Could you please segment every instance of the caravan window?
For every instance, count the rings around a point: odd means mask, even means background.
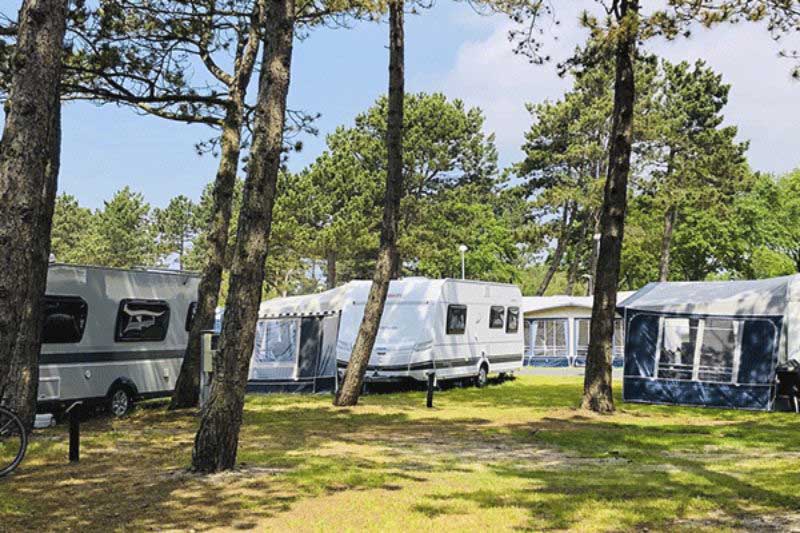
[[[85,328],[88,311],[87,303],[81,297],[65,296],[53,296],[47,295],[44,300],[43,313],[42,343],[77,343],[81,341]]]
[[[658,362],[657,376],[661,378],[672,379],[691,380],[693,375],[693,367],[694,355],[696,347],[699,319],[671,318],[665,318],[663,327],[662,338]]]
[[[187,311],[187,315],[185,325],[185,331],[189,332],[191,330],[197,310],[198,306],[198,302],[194,301],[196,302],[191,302],[189,306]]]
[[[115,341],[120,342],[155,341],[163,341],[166,337],[169,325],[170,309],[167,302],[159,300],[123,299],[119,305],[116,323],[115,336]]]
[[[467,307],[464,305],[448,305],[447,315],[446,332],[448,334],[461,334],[465,333],[467,316]]]
[[[588,351],[590,332],[590,325],[591,321],[588,317],[575,319],[576,339],[576,356],[588,356]],[[615,319],[614,323],[613,346],[613,357],[624,357],[624,325],[622,319]]]
[[[272,319],[258,322],[258,330],[256,336],[256,344],[254,356],[254,361],[258,363],[294,363],[298,345],[298,319]]]
[[[532,356],[551,357],[564,357],[568,356],[567,331],[567,320],[563,319],[539,319],[532,322],[534,338]]]
[[[733,382],[733,369],[739,326],[738,322],[727,319],[705,319],[698,370],[698,379],[702,381]]]
[[[503,306],[490,306],[490,314],[489,327],[492,329],[502,329],[504,325],[504,312],[505,310]]]
[[[507,311],[506,324],[506,333],[517,333],[519,325],[519,307],[509,307]]]

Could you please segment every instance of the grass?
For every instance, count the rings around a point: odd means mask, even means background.
[[[82,459],[79,465],[67,465],[67,428],[62,426],[36,433],[25,462],[11,478],[0,480],[0,530],[145,530],[149,529],[366,530],[449,530],[576,529],[588,531],[623,530],[786,530],[800,526],[800,419],[797,415],[621,404],[614,416],[597,416],[576,409],[582,383],[576,378],[527,376],[483,389],[453,389],[436,394],[434,409],[425,409],[423,391],[367,396],[356,409],[335,409],[327,396],[250,396],[247,401],[237,471],[204,477],[187,473],[198,412],[167,413],[161,405],[141,408],[125,420],[93,419],[82,426]]]

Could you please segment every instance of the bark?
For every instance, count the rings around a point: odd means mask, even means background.
[[[214,184],[211,222],[207,236],[208,254],[198,289],[198,303],[194,321],[190,330],[179,376],[171,400],[169,409],[189,408],[197,405],[199,397],[200,352],[202,332],[213,328],[228,246],[229,229],[241,144],[241,132],[245,111],[245,97],[251,78],[258,49],[256,28],[251,28],[248,44],[236,62],[233,82],[230,87],[230,102],[222,123],[220,160]],[[258,8],[253,19],[258,20]]]
[[[575,243],[575,254],[568,270],[566,294],[572,296],[574,292],[574,287],[577,282],[579,270],[585,247],[589,225],[589,220],[586,220],[581,226],[580,231]]]
[[[587,288],[587,296],[591,296],[593,294],[594,282],[596,278],[599,247],[594,237],[595,235],[599,233],[600,221],[599,213],[595,211],[592,216],[593,222],[593,232],[591,238],[590,273],[591,278],[591,282]]]
[[[637,34],[638,4],[627,0],[620,0],[619,7],[621,26],[615,47],[615,75],[614,100],[608,172],[600,221],[600,248],[594,293],[589,345],[585,375],[582,408],[604,413],[614,412],[612,391],[612,341],[627,197],[627,184],[630,167],[635,91],[633,64]]]
[[[569,201],[564,204],[556,248],[551,259],[551,261],[545,276],[536,292],[536,296],[542,296],[546,291],[562,261],[568,239],[567,239],[570,223],[570,203]]]
[[[261,0],[265,15],[264,32],[265,37],[251,153],[243,194],[224,320],[220,341],[220,349],[214,363],[214,374],[208,403],[203,411],[193,450],[192,466],[195,471],[208,472],[231,469],[235,466],[249,364],[252,351],[259,303],[262,291],[277,180],[280,169],[295,22],[295,0]]]
[[[664,226],[662,238],[659,266],[659,280],[662,282],[668,281],[670,265],[670,253],[674,227],[677,217],[677,210],[675,206],[669,206],[664,215]]]
[[[62,0],[25,0],[20,10],[16,49],[12,61],[12,79],[6,106],[5,124],[0,145],[0,285],[0,400],[17,412],[30,430],[35,413],[38,378],[38,359],[41,343],[41,305],[45,291],[50,250],[50,234],[60,160],[60,85],[67,4]]]
[[[234,106],[227,114],[222,134],[220,159],[213,192],[213,207],[211,224],[208,234],[208,256],[198,289],[198,303],[195,318],[191,328],[180,372],[169,408],[176,409],[193,407],[197,405],[199,394],[200,353],[202,332],[213,327],[227,248],[233,197],[240,151],[241,131],[243,106]]]
[[[360,328],[342,383],[334,401],[336,406],[352,406],[357,404],[368,364],[380,323],[391,279],[397,264],[397,254],[396,243],[400,204],[403,188],[402,148],[403,132],[404,66],[404,42],[403,13],[404,5],[402,0],[394,0],[389,4],[390,16],[390,45],[387,144],[388,168],[380,246],[372,283]]]
[[[336,287],[337,279],[337,255],[336,251],[329,250],[326,255],[326,286],[328,289],[332,289]]]

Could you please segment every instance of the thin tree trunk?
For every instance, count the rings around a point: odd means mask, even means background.
[[[591,282],[587,288],[587,296],[591,296],[593,293],[594,282],[596,279],[597,267],[599,251],[599,243],[596,242],[595,235],[599,234],[600,222],[599,212],[595,211],[592,216],[594,221],[591,242],[590,269]]]
[[[659,265],[659,279],[662,283],[668,281],[670,265],[670,253],[674,227],[677,217],[677,210],[674,205],[669,206],[664,215],[664,225],[661,245],[661,249]]]
[[[262,291],[278,174],[280,169],[295,22],[295,0],[262,0],[266,5],[264,31],[265,38],[251,152],[238,223],[237,236],[219,350],[214,362],[214,375],[208,402],[203,411],[193,450],[192,466],[195,471],[208,472],[231,469],[235,466],[249,364],[252,353],[258,309]]]
[[[589,224],[589,220],[586,220],[582,225],[577,239],[575,243],[575,251],[573,259],[568,270],[566,294],[572,296],[574,293],[574,288],[577,281],[581,260],[585,247]]]
[[[332,289],[336,287],[337,281],[337,255],[336,251],[330,250],[326,253],[326,286],[328,289]]]
[[[403,188],[402,145],[403,135],[404,59],[403,0],[394,0],[389,4],[390,16],[390,45],[387,144],[388,165],[380,248],[370,291],[359,331],[342,384],[333,403],[338,406],[352,406],[357,404],[368,364],[380,323],[393,271],[396,267],[396,242],[400,204]]]
[[[564,203],[562,216],[556,248],[551,259],[551,261],[545,276],[536,292],[536,296],[542,296],[546,291],[562,261],[567,242],[567,235],[570,223],[570,201]]]
[[[612,343],[625,214],[627,201],[627,184],[630,165],[633,131],[633,113],[635,97],[635,86],[633,65],[638,27],[638,3],[627,0],[619,0],[620,22],[619,33],[616,37],[614,102],[608,171],[600,222],[600,248],[594,293],[589,346],[585,374],[582,408],[608,414],[614,411],[612,391]]]
[[[207,238],[208,244],[208,255],[198,289],[198,303],[195,316],[188,338],[180,373],[171,400],[169,409],[196,407],[199,397],[200,352],[202,331],[213,328],[215,319],[223,273],[227,262],[230,223],[237,172],[241,149],[241,132],[245,111],[245,99],[258,51],[257,26],[260,15],[260,3],[254,9],[247,47],[237,59],[233,82],[230,88],[231,102],[223,119],[220,160],[214,184],[212,214]]]
[[[226,114],[224,125],[221,136],[221,148],[220,159],[213,192],[212,218],[207,238],[208,244],[208,256],[202,275],[198,290],[198,303],[194,320],[190,331],[181,369],[170,404],[169,409],[189,408],[197,405],[199,394],[200,353],[202,331],[213,328],[228,243],[229,230],[236,176],[240,154],[241,130],[244,108],[241,101],[238,105],[232,105]]]
[[[13,74],[6,107],[5,125],[0,143],[0,283],[0,399],[17,412],[29,429],[35,414],[38,380],[38,359],[41,343],[41,307],[46,284],[50,246],[50,234],[60,160],[60,85],[67,4],[62,0],[24,0],[18,18],[17,46],[12,61]]]

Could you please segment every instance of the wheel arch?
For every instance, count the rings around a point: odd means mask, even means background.
[[[133,399],[139,398],[139,393],[138,388],[133,380],[127,377],[119,377],[110,385],[105,396],[110,397],[112,392],[120,388],[127,389],[130,393]]]

